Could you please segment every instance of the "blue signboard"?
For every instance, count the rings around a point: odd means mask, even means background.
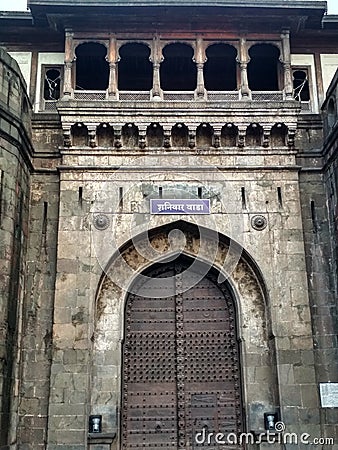
[[[150,199],[150,210],[151,214],[186,214],[193,215],[210,214],[210,199]]]

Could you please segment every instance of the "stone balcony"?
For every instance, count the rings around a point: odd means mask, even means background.
[[[196,98],[195,92],[163,92],[160,98],[154,99],[149,92],[121,91],[118,95],[118,99],[110,100],[105,91],[74,91],[70,99],[59,101],[53,105],[60,115],[64,134],[64,146],[69,148],[83,146],[100,147],[100,137],[105,136],[101,141],[106,143],[102,147],[124,147],[125,143],[133,141],[133,146],[143,149],[147,147],[167,148],[176,147],[188,147],[192,149],[196,147],[244,147],[248,141],[253,139],[258,146],[271,147],[271,135],[278,131],[279,137],[279,147],[292,147],[299,113],[301,109],[299,102],[291,99],[285,100],[283,91],[252,92],[248,98],[240,98],[239,92],[219,92],[215,91],[207,92],[203,98]],[[173,145],[176,133],[182,137],[182,144]],[[153,139],[157,144],[151,144]]]

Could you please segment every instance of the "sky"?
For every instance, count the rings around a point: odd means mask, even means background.
[[[0,11],[3,10],[3,11],[8,10],[6,11],[15,10],[26,10],[26,0],[0,0]],[[328,13],[331,14],[338,14],[338,0],[328,0]]]

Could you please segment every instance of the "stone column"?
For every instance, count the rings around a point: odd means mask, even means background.
[[[110,70],[109,74],[108,97],[112,100],[117,100],[117,64],[120,58],[119,58],[117,49],[116,40],[115,36],[111,36],[109,42],[109,46],[107,58],[109,65]]]
[[[189,124],[188,126],[189,132],[189,136],[188,145],[190,149],[194,149],[196,146],[196,132],[195,125],[193,124]]]
[[[70,125],[66,125],[68,126],[63,126],[63,143],[64,147],[68,148],[72,146],[71,137],[71,129]]]
[[[290,39],[289,30],[284,30],[281,35],[282,43],[282,54],[280,59],[283,64],[284,74],[284,90],[286,99],[293,99],[293,87],[291,69],[291,62]]]
[[[271,125],[267,126],[263,126],[263,147],[266,148],[270,146],[270,141],[271,129]]]
[[[139,148],[143,150],[147,147],[146,136],[147,130],[147,126],[143,124],[142,124],[138,126],[139,132]]]
[[[172,128],[171,125],[169,126],[165,126],[163,127],[164,135],[164,139],[163,144],[164,148],[168,148],[167,149],[171,147],[171,132]]]
[[[213,126],[214,132],[213,144],[214,148],[219,148],[221,145],[221,135],[222,125],[220,124],[218,124]]]
[[[203,43],[203,39],[199,37],[196,42],[196,50],[194,60],[196,62],[197,68],[197,85],[195,93],[195,97],[198,99],[204,100],[206,97],[206,92],[204,84],[204,72],[203,74],[204,64],[207,59],[205,53],[205,51]]]
[[[295,137],[297,129],[297,127],[293,126],[288,126],[288,133],[287,144],[289,148],[293,148],[295,144]]]
[[[244,148],[245,144],[246,132],[246,126],[239,126],[238,129],[238,147],[240,148]]]
[[[250,92],[248,80],[247,70],[247,66],[250,60],[249,56],[248,56],[246,40],[245,38],[241,38],[240,40],[239,55],[237,59],[238,62],[240,66],[241,76],[241,97],[245,99],[246,99],[250,96]]]
[[[97,124],[86,124],[88,131],[89,141],[89,145],[91,148],[95,148],[97,146],[96,137]]]
[[[118,149],[122,147],[122,127],[120,126],[115,125],[114,128],[114,147]]]
[[[162,50],[159,39],[156,35],[153,40],[152,52],[151,53],[150,60],[153,64],[153,86],[151,94],[153,100],[160,100],[163,98],[161,89],[160,84],[160,65],[163,60]]]
[[[69,31],[66,31],[65,36],[65,52],[64,75],[64,81],[63,96],[62,100],[68,100],[71,98],[73,89],[72,88],[72,68],[74,59],[73,38],[73,33]]]

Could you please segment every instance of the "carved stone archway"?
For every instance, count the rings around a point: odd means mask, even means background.
[[[243,388],[244,420],[247,424],[248,429],[260,429],[263,411],[274,410],[278,405],[278,384],[275,372],[274,349],[270,339],[270,326],[269,305],[262,278],[254,262],[246,252],[226,237],[210,230],[206,230],[184,221],[179,221],[152,230],[126,243],[112,259],[99,287],[95,307],[95,318],[92,396],[91,406],[93,414],[106,411],[106,420],[114,424],[106,424],[105,429],[110,426],[117,432],[116,449],[120,448],[121,400],[123,389],[121,373],[124,334],[125,312],[126,301],[129,294],[134,292],[135,280],[139,280],[143,272],[161,261],[175,260],[180,255],[186,255],[193,261],[200,261],[222,277],[218,282],[225,280],[233,296],[237,311],[237,324],[239,349],[241,356],[240,366],[243,378]],[[265,383],[257,385],[252,382],[252,373],[257,370],[265,371]]]

